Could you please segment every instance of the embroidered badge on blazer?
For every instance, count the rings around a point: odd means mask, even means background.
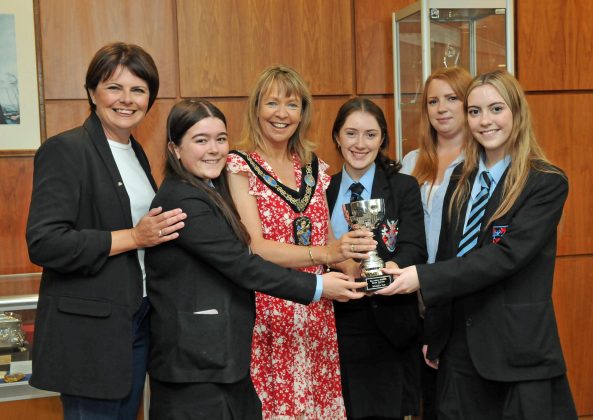
[[[398,220],[395,221],[387,219],[386,222],[381,225],[381,235],[382,239],[390,253],[396,249],[396,244],[398,232]]]
[[[500,226],[493,226],[492,231],[492,243],[499,243],[504,235],[506,234],[508,227],[508,225],[502,225]]]

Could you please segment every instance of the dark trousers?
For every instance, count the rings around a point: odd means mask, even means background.
[[[447,347],[440,358],[437,384],[438,420],[475,420],[577,420],[576,410],[566,375],[534,381],[499,382],[486,379],[479,375],[472,362],[465,333],[465,323],[458,322],[454,327]]]
[[[64,414],[64,420],[136,420],[138,413],[139,405],[145,381],[148,357],[149,341],[149,319],[147,315],[150,308],[147,298],[144,298],[141,306],[133,318],[133,379],[131,392],[124,398],[119,400],[96,399],[72,395],[62,394],[61,398]]]
[[[422,365],[421,387],[422,389],[422,420],[437,420],[437,409],[436,405],[437,399],[437,394],[436,390],[438,370],[430,367],[423,360]]]
[[[238,382],[229,384],[215,383],[176,383],[159,381],[151,377],[150,382],[151,397],[150,404],[150,419],[163,420],[257,420],[262,418],[262,406],[254,387],[249,374],[243,379]]]
[[[439,372],[439,395],[438,418],[440,420],[542,420],[577,420],[577,415],[570,391],[568,381],[565,374],[559,377],[536,381],[504,382],[489,381],[472,372],[447,364],[446,360],[441,362]]]

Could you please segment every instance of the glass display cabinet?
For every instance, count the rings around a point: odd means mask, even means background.
[[[27,274],[0,274],[0,413],[10,410],[14,418],[29,418],[31,412],[39,413],[40,418],[54,419],[62,418],[61,404],[58,399],[54,398],[57,402],[37,404],[38,399],[49,397],[59,397],[58,393],[38,389],[29,385],[28,381],[32,372],[32,350],[34,346],[34,327],[37,310],[38,295],[41,273],[31,273]],[[148,419],[149,405],[148,380],[144,390],[143,406],[138,419]]]
[[[58,394],[33,388],[28,383],[32,368],[31,363],[31,354],[33,343],[33,332],[38,296],[34,294],[37,290],[39,279],[39,274],[12,275],[0,275],[0,327],[0,402],[54,396]]]
[[[514,35],[513,0],[420,0],[393,14],[394,102],[396,129],[396,155],[399,160],[409,151],[417,147],[423,84],[427,77],[435,70],[442,67],[460,66],[465,68],[473,75],[500,68],[514,72]]]

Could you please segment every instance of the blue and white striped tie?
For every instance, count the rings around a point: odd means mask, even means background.
[[[473,249],[477,244],[483,217],[489,197],[489,193],[492,181],[488,170],[481,173],[480,179],[481,189],[479,193],[475,198],[472,203],[470,214],[459,245],[457,256],[460,257]]]

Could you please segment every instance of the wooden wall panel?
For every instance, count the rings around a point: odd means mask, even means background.
[[[59,420],[63,419],[63,412],[60,397],[54,397],[39,398],[27,400],[21,400],[4,402],[0,403],[0,411],[4,418],[15,420]],[[142,403],[136,420],[144,420],[143,410]]]
[[[593,415],[593,360],[590,355],[593,344],[593,318],[590,307],[593,297],[593,290],[591,286],[593,282],[593,256],[573,257],[559,258],[557,262],[555,282],[553,296],[562,346],[567,365],[569,378],[578,413],[582,415]]]
[[[356,44],[356,93],[361,94],[380,94],[393,93],[393,61],[392,38],[392,13],[414,2],[414,0],[354,0],[355,27],[354,28]]]
[[[147,50],[153,57],[159,70],[161,84],[158,97],[176,97],[177,76],[176,55],[176,33],[174,0],[112,0],[90,1],[56,0],[39,0],[45,96],[47,100],[56,99],[85,99],[84,79],[88,65],[93,55],[101,46],[114,41],[123,41],[138,44]]]
[[[0,214],[0,274],[29,273],[39,271],[38,267],[30,263],[25,237],[26,225],[32,187],[33,163],[31,157],[6,157],[0,159],[0,173],[2,177],[0,184],[0,203],[2,203]]]
[[[318,147],[316,152],[318,156],[330,165],[329,173],[334,174],[338,172],[342,169],[343,160],[340,153],[335,147],[331,135],[332,126],[338,111],[342,104],[351,97],[335,97],[333,98],[315,98],[314,103],[314,114],[311,128],[309,133],[309,137],[317,142]],[[388,127],[393,127],[394,119],[393,99],[388,96],[367,96],[371,99],[384,111],[387,121]],[[391,141],[389,149],[389,155],[394,158],[393,139],[393,134],[390,128],[390,133]]]
[[[316,154],[329,165],[328,174],[338,173],[341,169],[343,161],[340,154],[334,145],[331,135],[332,126],[339,108],[350,97],[336,97],[334,98],[315,98],[314,103],[314,112],[311,127],[308,134],[309,138],[315,141],[317,145]]]
[[[533,91],[548,90],[566,90],[593,89],[593,73],[591,69],[593,50],[593,2],[589,0],[560,0],[541,2],[541,0],[518,0],[516,13],[518,74],[525,89]]]
[[[559,255],[593,254],[593,220],[590,215],[593,204],[591,189],[593,182],[593,174],[591,170],[591,156],[593,156],[593,143],[590,136],[593,131],[593,93],[585,93],[559,94],[552,93],[548,94],[527,95],[533,115],[535,131],[539,141],[550,160],[566,171],[570,184],[570,190],[560,230]]]
[[[151,165],[151,173],[159,186],[163,178],[165,158],[165,146],[167,137],[166,130],[166,122],[169,111],[177,100],[157,100],[141,124],[134,130],[133,135],[141,144],[148,158]]]
[[[221,0],[214,2],[206,0],[178,0],[177,5],[181,96],[229,97],[238,96],[247,96],[257,76],[266,66],[276,63],[283,63],[294,67],[308,83],[314,94],[348,94],[353,92],[353,47],[351,2],[343,0],[302,0],[298,1],[280,0]]]
[[[231,148],[235,148],[235,146],[239,140],[244,122],[245,114],[247,107],[247,98],[212,98],[211,102],[215,104],[225,115],[227,122],[227,132],[229,136],[230,146]]]
[[[64,101],[47,101],[45,105],[46,133],[48,138],[65,131],[82,125],[85,120],[89,115],[90,111],[89,105],[86,100],[68,101],[62,100]]]
[[[41,273],[37,272],[38,273],[28,274],[6,275],[0,276],[0,296],[12,296],[33,294],[37,294],[39,288]]]
[[[63,418],[62,406],[59,397],[50,397],[48,398],[40,398],[29,400],[4,402],[0,403],[0,410],[2,413],[3,418],[18,420],[59,420]]]

